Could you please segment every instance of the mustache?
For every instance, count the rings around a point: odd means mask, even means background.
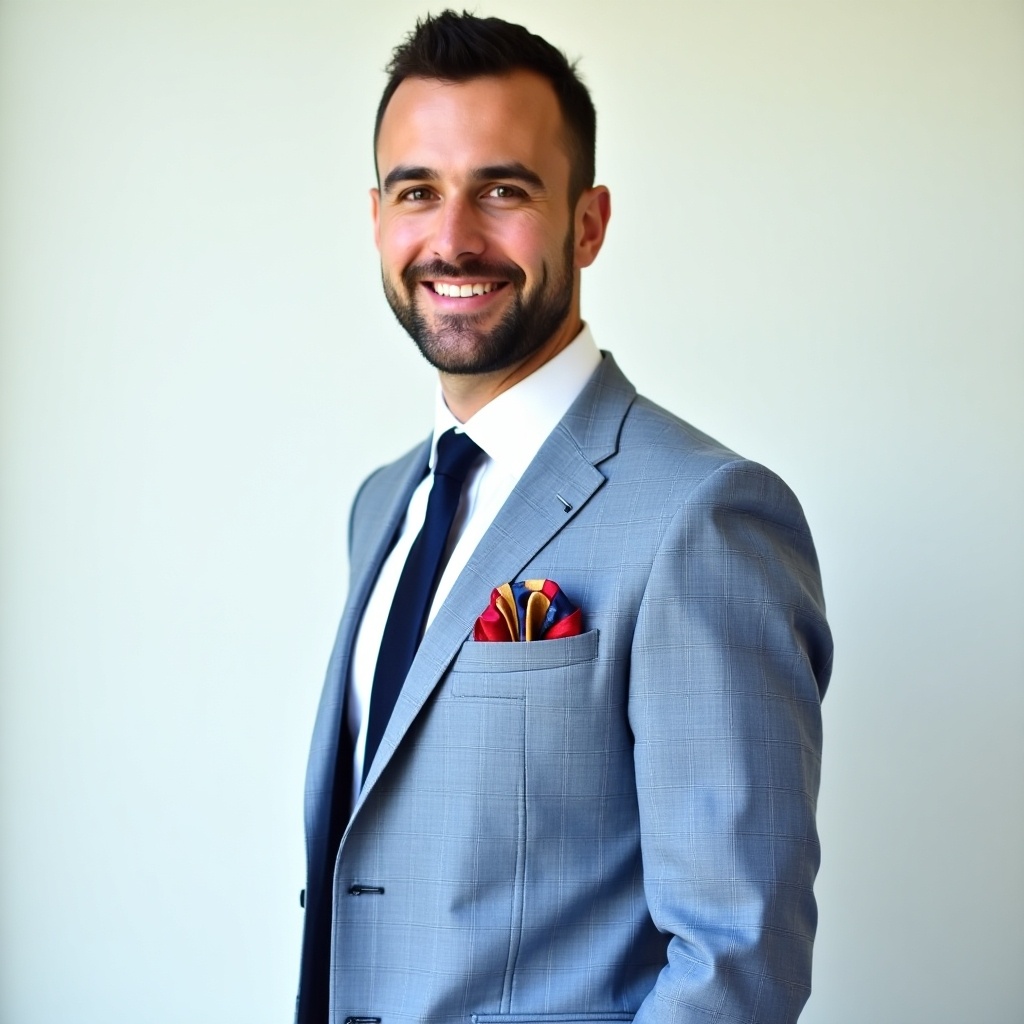
[[[411,265],[402,272],[403,283],[410,292],[418,282],[429,280],[438,280],[447,278],[472,277],[506,280],[516,287],[521,288],[525,285],[526,275],[520,267],[512,263],[491,262],[471,257],[457,264],[438,259]]]

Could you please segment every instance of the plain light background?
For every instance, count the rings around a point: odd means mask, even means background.
[[[374,4],[0,0],[0,972],[0,1024],[259,1024],[291,1020],[299,949],[303,771],[314,710],[346,583],[346,508],[361,477],[429,430],[433,379],[381,297],[368,213],[372,118],[389,50],[427,7],[402,0]],[[477,10],[523,22],[578,57],[599,109],[599,178],[613,189],[614,211],[607,248],[584,278],[584,316],[641,390],[786,478],[802,498],[817,540],[837,645],[836,673],[826,701],[819,932],[808,1024],[1009,1024],[1024,1021],[1024,451],[1024,5],[1020,2],[655,2],[651,0],[484,0]]]

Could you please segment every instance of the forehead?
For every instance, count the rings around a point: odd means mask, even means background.
[[[507,75],[478,77],[461,83],[421,78],[407,78],[398,86],[384,113],[377,143],[378,166],[382,178],[399,163],[449,170],[517,161],[538,169],[544,165],[563,164],[567,175],[568,161],[561,113],[553,87],[544,77],[528,71],[517,71]]]

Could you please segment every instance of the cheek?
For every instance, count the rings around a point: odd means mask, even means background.
[[[506,225],[501,237],[501,243],[505,255],[530,275],[539,275],[544,265],[550,266],[560,260],[564,237],[564,226],[561,233],[552,230],[551,226],[538,220],[524,218],[516,222]]]
[[[389,223],[385,222],[381,224],[380,247],[382,261],[386,266],[402,268],[413,262],[420,254],[424,244],[425,234],[422,226],[410,220],[396,220]]]

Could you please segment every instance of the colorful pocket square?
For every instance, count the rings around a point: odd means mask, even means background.
[[[578,635],[582,632],[582,613],[568,599],[552,580],[536,579],[504,584],[492,591],[490,605],[478,618],[474,626],[474,640],[495,642],[548,640]]]

